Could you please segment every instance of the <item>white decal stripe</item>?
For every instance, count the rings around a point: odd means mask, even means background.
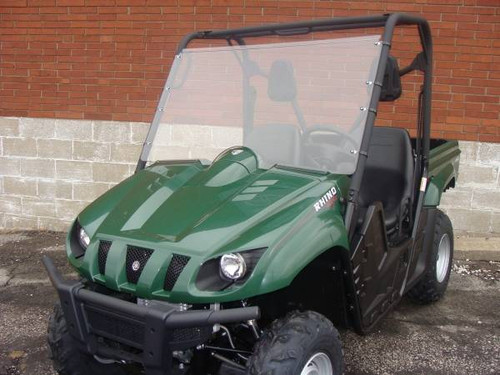
[[[159,208],[170,196],[172,193],[172,189],[165,187],[161,187],[146,200],[130,217],[125,224],[122,229],[123,231],[128,230],[140,229]]]

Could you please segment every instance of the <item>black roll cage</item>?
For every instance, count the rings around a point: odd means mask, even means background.
[[[355,219],[356,205],[368,155],[368,149],[380,99],[381,91],[394,32],[397,26],[413,25],[418,27],[422,51],[410,65],[400,70],[400,76],[417,69],[422,71],[424,75],[421,97],[416,150],[419,170],[418,177],[426,179],[428,166],[430,143],[431,98],[432,72],[432,41],[430,28],[428,23],[423,17],[402,13],[394,13],[382,15],[326,19],[256,26],[225,30],[194,32],[185,36],[178,45],[177,56],[194,40],[225,40],[231,45],[233,41],[241,45],[245,45],[244,38],[272,36],[287,36],[308,34],[314,32],[385,27],[380,42],[382,46],[380,59],[368,112],[365,129],[360,148],[357,168],[352,177],[345,216],[345,224],[351,235],[355,225]],[[423,202],[423,193],[418,195],[415,213],[412,238],[414,238]],[[142,154],[137,166],[137,170],[143,169],[146,163],[146,157],[151,145],[150,133],[145,143]],[[165,100],[163,94],[158,108],[162,108]],[[159,115],[157,111],[153,124]]]

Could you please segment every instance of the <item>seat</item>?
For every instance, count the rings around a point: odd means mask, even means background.
[[[245,145],[250,148],[260,156],[264,162],[272,164],[283,164],[288,165],[291,163],[298,164],[300,155],[300,133],[298,127],[292,124],[270,124],[263,126],[255,126],[247,136],[245,141]]]
[[[297,125],[284,123],[269,123],[261,126],[257,125],[252,127],[251,129],[245,128],[245,139],[244,143],[261,157],[262,161],[267,164],[299,165],[301,154],[301,129],[305,128],[303,116],[297,102],[297,87],[295,78],[293,65],[289,60],[278,60],[273,61],[270,69],[268,80],[267,94],[269,99],[273,102],[287,102],[291,103],[297,117]]]
[[[391,234],[400,229],[403,221],[410,213],[412,191],[413,187],[414,162],[412,148],[409,135],[405,129],[385,127],[375,127],[372,132],[372,136],[368,152],[368,157],[359,194],[359,203],[363,213],[372,204],[378,200],[382,203],[384,210],[384,216],[387,233]]]

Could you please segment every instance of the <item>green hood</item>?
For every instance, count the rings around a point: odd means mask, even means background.
[[[281,211],[295,197],[319,182],[313,177],[304,177],[270,171],[255,171],[235,182],[216,186],[208,184],[213,176],[213,169],[203,168],[199,163],[186,166],[170,167],[166,165],[155,166],[143,174],[156,174],[143,179],[141,175],[134,176],[140,181],[108,215],[108,219],[99,229],[100,233],[113,234],[119,233],[123,236],[140,239],[146,237],[159,241],[164,241],[176,244],[182,244],[190,251],[200,255],[210,253],[254,226],[277,211]],[[283,221],[291,219],[285,217]],[[170,173],[175,175],[167,177]]]
[[[76,259],[70,254],[70,260],[84,276],[114,289],[128,291],[146,298],[162,298],[187,302],[209,298],[219,293],[196,291],[195,280],[201,264],[224,253],[267,248],[252,275],[253,279],[262,262],[279,248],[288,247],[282,240],[292,232],[299,232],[319,218],[323,217],[316,228],[324,228],[324,217],[339,221],[341,210],[326,209],[316,212],[314,205],[333,185],[340,194],[347,181],[343,178],[298,170],[272,168],[268,170],[258,169],[255,156],[249,149],[234,155],[229,150],[208,167],[196,161],[158,163],[130,177],[87,207],[79,216],[79,222],[92,239],[84,257]],[[129,245],[155,250],[136,285],[127,281],[126,270],[126,252]],[[171,291],[167,292],[162,287],[166,272],[174,254],[190,258],[189,262]],[[104,275],[99,270],[99,241],[110,241],[112,245],[106,263]],[[244,285],[253,283],[249,279]]]

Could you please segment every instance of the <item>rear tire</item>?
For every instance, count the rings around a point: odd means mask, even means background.
[[[310,374],[325,375],[343,375],[343,356],[341,343],[338,332],[327,318],[315,312],[299,312],[295,311],[285,317],[274,322],[271,326],[263,335],[256,345],[248,366],[247,375],[306,375]]]
[[[50,317],[48,328],[48,342],[50,349],[54,368],[58,374],[63,375],[124,375],[127,373],[117,364],[112,364],[106,365],[99,362],[91,356],[81,352],[75,344],[74,340],[70,335],[67,329],[65,318],[60,304],[55,304],[53,313]]]
[[[441,211],[437,209],[434,236],[432,244],[430,262],[421,280],[408,292],[408,296],[414,301],[421,304],[428,304],[437,301],[442,298],[447,288],[451,271],[454,246],[454,241],[452,224],[448,216]]]

